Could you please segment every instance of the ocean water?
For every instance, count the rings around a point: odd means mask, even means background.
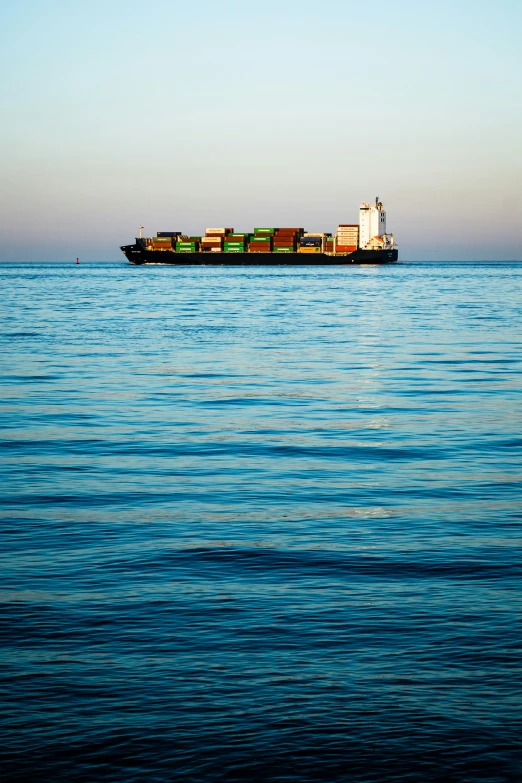
[[[80,264],[1,264],[2,457],[0,755],[3,780],[60,783],[253,781],[358,783],[459,781],[499,783],[522,781],[521,474],[522,264],[405,264],[387,267],[305,268],[133,268],[124,263]]]

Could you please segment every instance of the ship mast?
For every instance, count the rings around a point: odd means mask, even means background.
[[[142,232],[144,228],[143,224],[142,226],[141,224],[139,227],[139,238],[142,238]]]

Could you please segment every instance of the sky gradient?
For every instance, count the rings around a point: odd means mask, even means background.
[[[401,259],[498,260],[522,259],[522,154],[521,52],[522,4],[518,2],[440,2],[436,5],[400,0],[396,3],[308,2],[221,3],[114,0],[83,2],[4,0],[0,12],[3,33],[0,136],[2,145],[0,260],[121,260],[120,245],[132,241],[141,222],[150,236],[158,230],[182,230],[197,234],[214,225],[248,230],[258,225],[301,225],[311,230],[334,230],[339,222],[356,222],[360,201],[381,197],[388,211],[388,228],[398,239]]]

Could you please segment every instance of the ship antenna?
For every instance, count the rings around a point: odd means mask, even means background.
[[[142,238],[142,232],[144,228],[143,224],[142,226],[141,224],[139,227],[139,238]]]

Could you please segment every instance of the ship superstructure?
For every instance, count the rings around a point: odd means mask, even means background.
[[[386,233],[386,213],[382,204],[377,197],[374,204],[361,203],[359,224],[339,224],[336,234],[324,232],[307,232],[303,228],[259,227],[250,232],[236,231],[232,228],[207,228],[204,235],[188,235],[178,231],[158,231],[156,237],[142,237],[142,226],[134,245],[122,246],[121,249],[132,264],[160,263],[165,264],[259,264],[322,265],[357,263],[390,263],[398,260],[398,251],[393,235]]]
[[[393,234],[387,234],[386,229],[386,212],[381,201],[376,197],[374,204],[369,204],[363,201],[360,207],[359,236],[359,248],[364,250],[369,249],[390,248],[394,248],[394,239]]]

